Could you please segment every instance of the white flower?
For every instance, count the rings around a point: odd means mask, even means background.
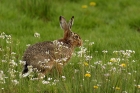
[[[28,70],[32,72],[32,70],[33,66],[27,66]]]
[[[15,86],[16,85],[19,84],[19,81],[15,80],[12,80],[12,84],[13,82]]]
[[[95,42],[90,42],[89,44],[91,47],[94,43]]]
[[[44,66],[44,68],[51,69],[53,67],[51,66]]]
[[[53,79],[49,77],[47,80],[49,81]]]
[[[34,80],[39,80],[39,78],[32,78],[29,80],[36,81]]]
[[[6,35],[4,36],[8,39],[11,39],[11,35]]]
[[[51,60],[49,59],[44,59],[44,62],[47,63]]]
[[[17,53],[13,52],[10,54],[14,55]]]
[[[89,40],[84,40],[87,42],[89,42]]]
[[[90,71],[86,71],[86,73],[90,74]]]
[[[55,62],[61,62],[61,60],[60,59],[56,59]]]
[[[119,52],[117,51],[113,51],[113,53],[117,54]]]
[[[85,56],[87,62],[88,61],[92,59],[92,56]]]
[[[49,54],[49,51],[46,51],[46,54]]]
[[[116,72],[116,67],[112,67],[111,70],[112,71]]]
[[[57,63],[62,66],[65,64],[61,63]]]
[[[108,53],[108,51],[106,50],[101,51],[104,53]]]
[[[26,63],[26,61],[23,61],[21,60],[19,61],[20,65],[25,65]]]
[[[60,81],[56,79],[54,81],[55,83]]]
[[[34,37],[40,37],[40,34],[36,32],[34,33]]]
[[[95,65],[103,63],[101,62],[103,61],[101,61],[94,62]]]
[[[67,61],[68,58],[66,57],[61,59],[63,60],[61,61]]]
[[[6,43],[11,43],[11,41],[7,39],[6,38]]]
[[[17,63],[13,60],[12,59],[9,63],[11,67],[12,65],[12,67],[17,66]]]
[[[4,36],[1,32],[0,38],[5,39],[5,34]]]
[[[5,75],[3,71],[1,69],[0,74],[0,83],[5,83]]]
[[[63,43],[64,42],[59,42],[58,40],[54,40],[53,43],[53,44],[57,46],[62,47]]]
[[[6,63],[8,61],[6,60],[2,60],[2,62]]]
[[[64,79],[66,79],[66,77],[64,76],[61,77]]]
[[[79,72],[79,70],[77,69],[75,69],[74,72],[75,73]]]
[[[106,77],[109,77],[110,75],[111,74],[107,73],[103,75]]]
[[[76,52],[78,53],[78,57],[83,57],[84,53],[85,54],[87,50],[88,49],[84,47],[80,47],[80,51]]]
[[[13,69],[9,68],[8,71],[10,74],[11,78],[15,78],[17,76],[15,74],[17,71]]]
[[[131,75],[131,73],[128,73],[128,75]]]
[[[112,58],[111,57],[110,62],[120,62],[120,58]]]
[[[26,46],[28,47],[32,44],[27,44]]]
[[[67,49],[70,47],[66,46],[62,46]]]
[[[62,76],[62,79],[65,80],[67,78],[64,76]]]
[[[137,62],[134,60],[132,60],[132,62]]]
[[[45,84],[50,84],[50,82],[48,81],[43,80],[42,83]]]

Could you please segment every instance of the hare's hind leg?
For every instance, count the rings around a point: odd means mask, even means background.
[[[43,68],[40,72],[39,74],[38,72],[38,78],[41,79],[45,78],[45,74],[46,75],[51,72],[51,71],[54,66],[54,64],[50,62],[49,62],[46,67],[47,68]]]
[[[38,78],[41,79],[45,78],[46,75],[50,73],[48,72],[51,72],[51,69],[47,69],[38,73]]]

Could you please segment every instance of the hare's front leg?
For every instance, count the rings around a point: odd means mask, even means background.
[[[56,63],[55,69],[56,68],[58,74],[61,75],[62,75],[62,71],[64,64],[62,63]]]

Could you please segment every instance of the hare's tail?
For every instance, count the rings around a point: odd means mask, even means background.
[[[22,72],[22,74],[24,74],[28,72],[28,67],[26,66],[28,66],[27,62],[24,66],[24,68]]]

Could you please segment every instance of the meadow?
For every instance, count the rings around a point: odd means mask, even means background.
[[[12,0],[12,2],[9,0],[0,0],[0,93],[140,93],[140,52],[140,11],[139,4],[140,6],[140,1],[136,0],[80,0],[53,0],[55,1],[47,0]],[[79,34],[83,40],[83,46],[75,49],[72,57],[68,64],[64,67],[62,76],[58,75],[57,70],[49,74],[43,79],[41,80],[36,77],[36,73],[32,72],[32,69],[30,69],[31,73],[27,76],[22,76],[23,64],[22,57],[24,52],[28,46],[34,44],[38,42],[48,41],[52,41],[63,37],[63,31],[60,27],[59,22],[59,17],[60,15],[64,16],[68,21],[73,15],[75,17],[73,26],[72,31]]]

